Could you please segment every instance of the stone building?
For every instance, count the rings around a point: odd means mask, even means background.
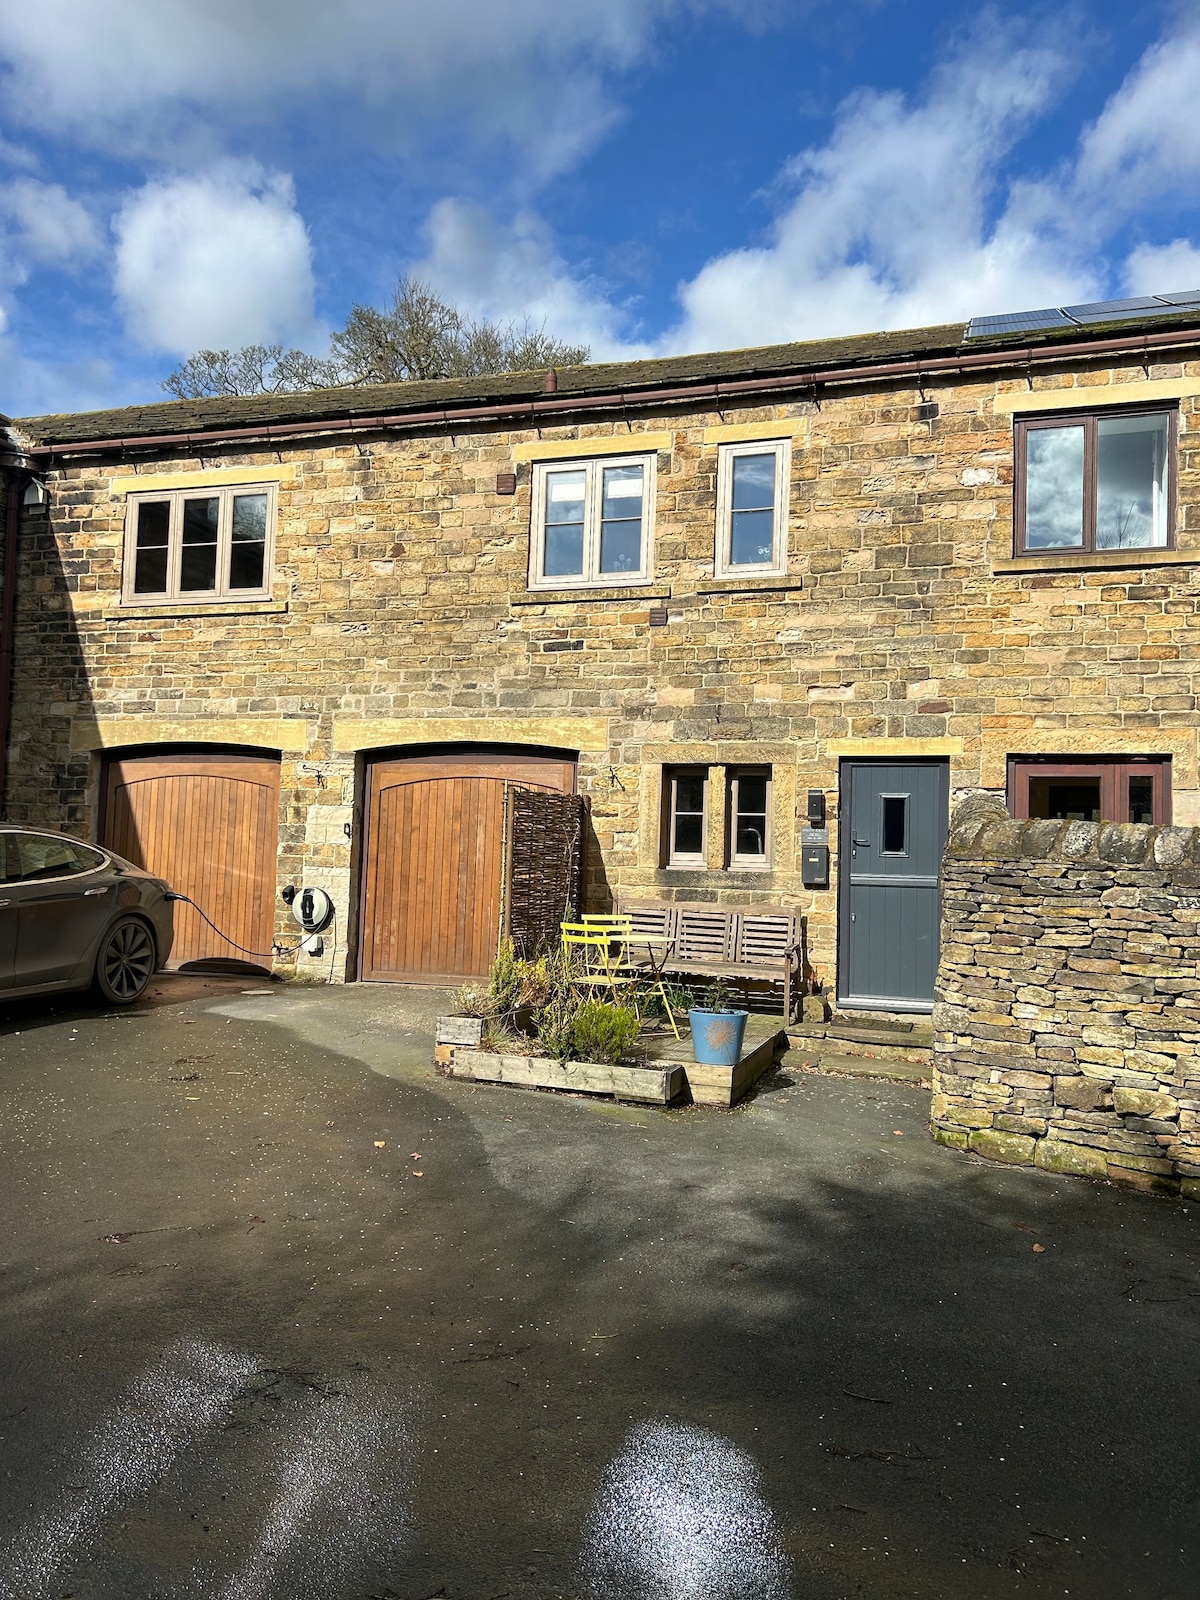
[[[593,910],[635,900],[784,904],[804,911],[811,976],[846,1009],[929,1010],[936,967],[940,855],[952,801],[981,789],[1006,797],[1014,815],[1200,823],[1195,674],[1200,656],[1200,294],[748,351],[467,380],[190,402],[12,422],[15,600],[4,802],[8,818],[61,827],[161,865],[246,949],[263,950],[286,924],[285,885],[326,888],[338,911],[321,953],[297,957],[301,976],[341,979],[455,976],[481,970],[499,927],[503,780],[580,793],[586,802],[586,899]],[[228,954],[231,948],[181,909],[183,953]]]

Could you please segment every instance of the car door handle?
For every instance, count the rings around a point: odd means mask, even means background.
[[[84,893],[85,897],[97,896],[109,893],[109,890],[107,886],[88,889]]]
[[[0,907],[8,906],[12,902],[8,899],[0,899]]]

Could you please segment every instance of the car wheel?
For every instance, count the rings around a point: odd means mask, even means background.
[[[156,952],[153,937],[145,924],[134,917],[116,923],[104,937],[97,956],[94,980],[94,987],[98,995],[110,1004],[123,1005],[133,1003],[144,993],[156,969]]]

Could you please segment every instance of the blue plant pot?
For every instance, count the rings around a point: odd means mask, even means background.
[[[688,1012],[692,1035],[694,1060],[701,1065],[734,1066],[739,1061],[749,1012],[738,1010],[729,1010],[716,1012],[694,1009]]]

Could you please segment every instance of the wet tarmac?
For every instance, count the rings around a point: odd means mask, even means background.
[[[833,1600],[837,1597],[1133,1596],[1189,1600],[1200,1590],[1200,1210],[1072,1180],[982,1165],[931,1145],[923,1129],[928,1097],[915,1089],[778,1072],[743,1109],[663,1111],[434,1078],[428,1060],[439,994],[365,985],[329,990],[193,977],[160,980],[149,1004],[130,1013],[14,1005],[0,1012],[0,1141],[4,1230],[0,1332],[0,1596],[5,1600],[433,1600]]]

